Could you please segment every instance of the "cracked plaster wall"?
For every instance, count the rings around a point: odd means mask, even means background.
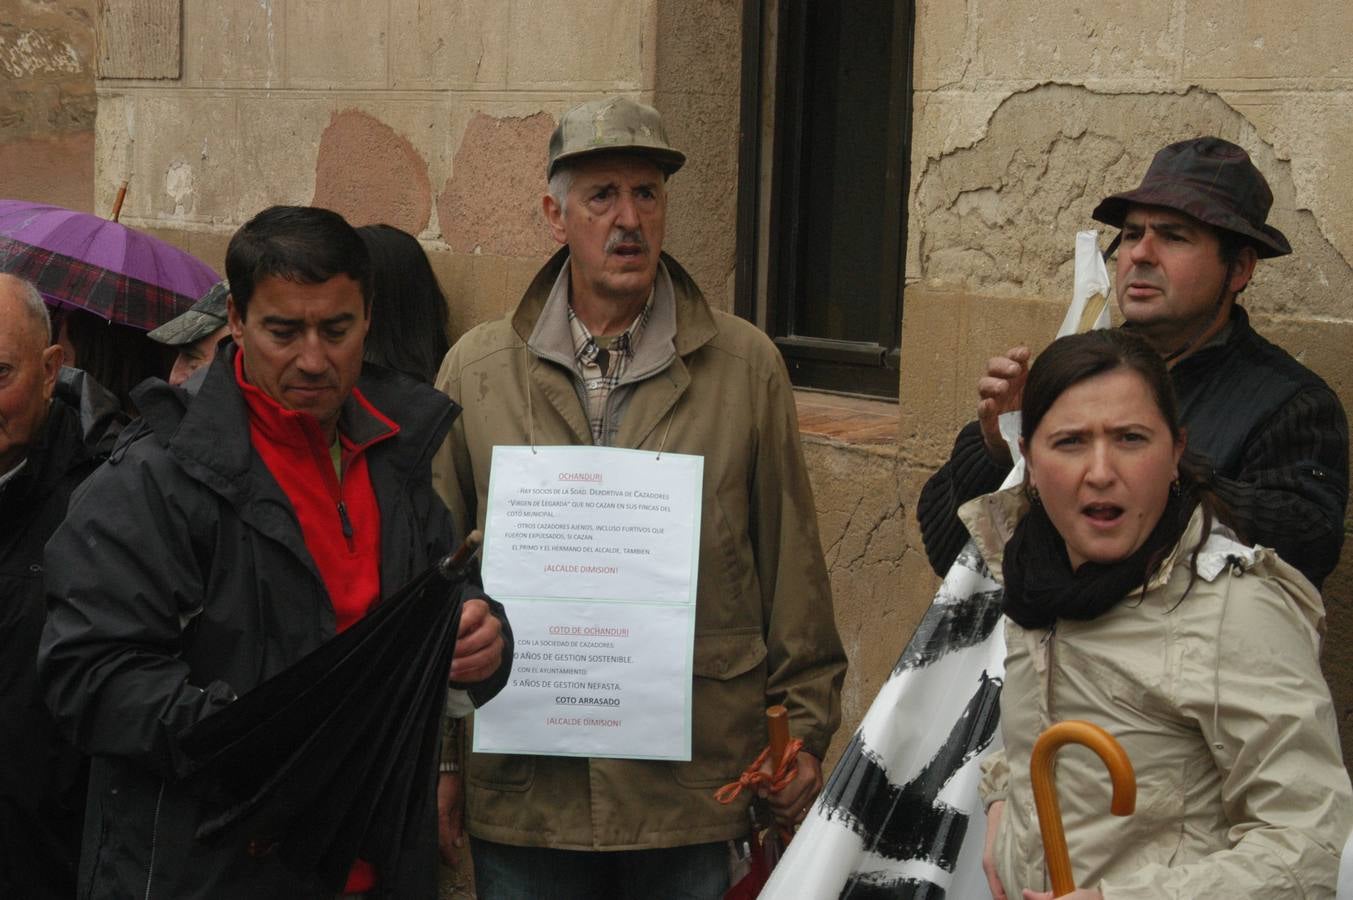
[[[1290,257],[1262,262],[1244,300],[1259,328],[1324,377],[1353,409],[1353,367],[1346,351],[1353,338],[1353,196],[1346,187],[1353,156],[1346,134],[1353,105],[1353,57],[1342,38],[1353,25],[1353,4],[1303,0],[1282,4],[1181,0],[1089,5],[1073,0],[918,0],[913,78],[915,88],[898,453],[904,481],[918,485],[946,457],[956,429],[974,415],[976,378],[987,357],[1019,342],[1041,347],[1052,337],[1069,297],[1074,232],[1094,225],[1088,214],[1102,196],[1137,184],[1155,150],[1172,140],[1217,133],[1246,147],[1276,194],[1270,220],[1287,234],[1296,252]],[[1330,628],[1322,661],[1339,710],[1346,760],[1353,754],[1353,551],[1346,545],[1343,562],[1324,588]],[[934,591],[936,579],[927,573],[903,585],[904,604],[911,609]],[[907,551],[921,547],[914,521],[907,524]],[[908,489],[901,500],[913,504],[917,493]]]
[[[38,201],[85,210],[92,209],[95,114],[93,0],[10,0],[0,11],[0,197]]]

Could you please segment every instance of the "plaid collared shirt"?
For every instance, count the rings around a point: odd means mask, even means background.
[[[626,331],[615,337],[598,341],[575,314],[571,304],[567,307],[569,324],[574,346],[575,366],[584,383],[588,418],[595,444],[602,445],[606,408],[610,393],[620,380],[640,338],[653,306],[652,291],[643,309]]]

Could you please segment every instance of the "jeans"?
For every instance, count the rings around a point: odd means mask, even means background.
[[[579,851],[513,846],[471,838],[478,900],[720,900],[729,887],[729,851],[726,841],[670,848],[622,851]]]

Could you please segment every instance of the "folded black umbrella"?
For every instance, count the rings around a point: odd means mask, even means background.
[[[426,570],[351,627],[223,709],[179,734],[180,770],[202,797],[215,798],[219,809],[202,822],[195,836],[200,840],[238,842],[252,854],[275,853],[292,870],[314,874],[337,894],[359,855],[379,868],[393,865],[401,847],[418,841],[414,829],[428,826],[428,804],[434,801],[441,719],[461,612],[461,595],[473,543]]]

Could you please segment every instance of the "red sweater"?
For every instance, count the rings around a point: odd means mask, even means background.
[[[329,446],[314,415],[288,410],[244,379],[242,349],[235,359],[236,378],[248,406],[251,444],[293,505],[305,543],[320,574],[333,607],[340,633],[361,618],[380,594],[380,512],[369,475],[364,451],[398,433],[398,426],[375,409],[355,388],[348,403],[356,405],[355,414],[373,419],[374,434],[357,444],[339,430],[343,479],[336,477]],[[350,873],[344,892],[357,893],[368,891],[375,885],[375,870],[367,861],[358,859]],[[350,411],[345,408],[340,424]]]

